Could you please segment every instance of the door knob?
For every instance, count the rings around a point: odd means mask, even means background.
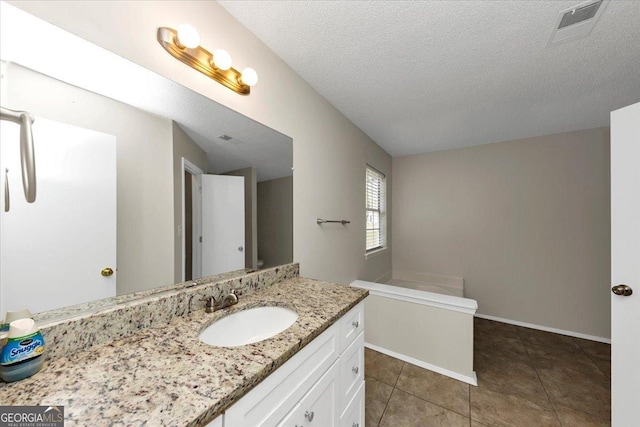
[[[310,422],[312,422],[314,418],[314,411],[308,412],[310,411],[306,411],[305,414],[305,418]]]
[[[107,267],[101,270],[101,275],[105,277],[107,277],[112,276],[114,272],[113,269]]]
[[[623,284],[622,284],[612,287],[612,292],[617,295],[622,296],[629,296],[633,294],[632,288],[627,285]]]
[[[241,245],[240,247],[239,245],[238,250],[242,252],[243,251],[243,247]]]

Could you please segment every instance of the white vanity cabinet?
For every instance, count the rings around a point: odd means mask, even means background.
[[[364,302],[357,305],[335,323],[229,408],[222,417],[218,417],[214,423],[223,418],[223,427],[263,427],[272,426],[295,427],[322,427],[337,426],[364,427]]]

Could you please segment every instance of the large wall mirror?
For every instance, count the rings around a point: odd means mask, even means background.
[[[6,121],[0,122],[0,170],[2,174],[0,193],[0,317],[8,310],[30,309],[34,314],[76,305],[84,309],[104,305],[170,288],[172,284],[219,274],[231,275],[293,262],[293,212],[292,139],[167,79],[6,4],[0,3],[1,106],[9,109],[29,112],[36,119],[32,127],[36,162],[37,195],[34,204],[25,200],[21,175],[20,146],[20,125]],[[184,72],[203,78],[185,66]]]

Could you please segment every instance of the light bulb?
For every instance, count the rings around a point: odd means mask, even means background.
[[[184,47],[189,48],[197,48],[200,43],[200,37],[196,29],[192,26],[188,24],[183,24],[178,27],[177,32],[178,44]]]
[[[213,52],[213,58],[212,62],[214,67],[221,70],[227,70],[231,68],[232,63],[232,59],[230,54],[226,50],[222,49],[218,49]]]
[[[254,86],[258,81],[258,76],[255,70],[249,67],[242,69],[241,76],[241,82],[249,86]]]

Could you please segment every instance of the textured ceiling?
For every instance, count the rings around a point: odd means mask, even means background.
[[[222,5],[296,71],[323,96],[393,156],[399,156],[609,125],[609,111],[640,101],[640,1],[610,1],[589,37],[550,48],[546,46],[558,12],[581,1],[402,1],[356,2],[220,1]]]

